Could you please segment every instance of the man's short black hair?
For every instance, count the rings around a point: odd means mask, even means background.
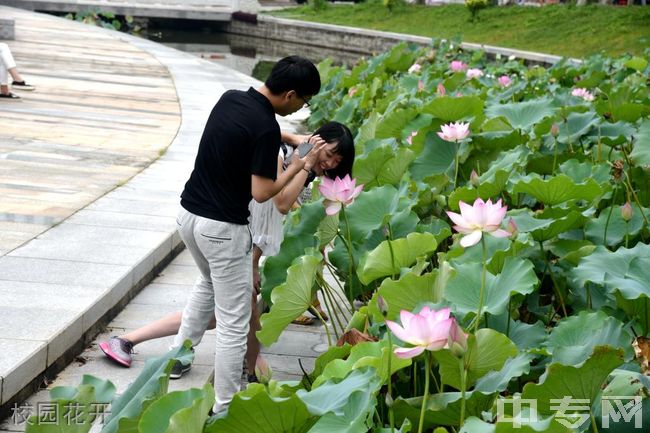
[[[313,63],[308,59],[298,56],[290,56],[282,59],[275,65],[265,83],[265,85],[273,94],[278,95],[286,91],[294,90],[300,97],[310,97],[318,93],[321,85],[319,72]]]

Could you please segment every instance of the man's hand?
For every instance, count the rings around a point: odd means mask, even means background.
[[[253,270],[253,286],[256,295],[260,293],[261,285],[261,278],[260,273],[258,268],[254,267]]]

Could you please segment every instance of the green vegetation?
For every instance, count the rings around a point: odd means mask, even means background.
[[[619,7],[594,5],[582,7],[551,5],[539,8],[533,7],[492,7],[482,10],[478,21],[470,23],[470,13],[464,5],[451,5],[436,7],[428,7],[416,5],[401,5],[393,8],[392,12],[376,1],[352,5],[336,5],[322,11],[316,11],[306,6],[271,12],[275,16],[302,20],[443,38],[460,38],[464,41],[574,57],[582,57],[592,54],[603,52],[609,55],[619,55],[625,53],[640,54],[650,46],[650,8],[641,6]]]

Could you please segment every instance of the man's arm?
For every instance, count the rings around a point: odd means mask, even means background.
[[[306,175],[315,162],[317,156],[326,143],[318,136],[311,140],[315,142],[313,149],[302,159],[295,152],[290,165],[287,168],[287,169],[278,175],[275,181],[269,178],[252,174],[252,195],[255,200],[261,203],[269,199],[279,193],[299,172],[304,171]]]

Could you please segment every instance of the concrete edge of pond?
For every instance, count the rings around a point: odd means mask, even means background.
[[[226,28],[229,33],[245,35],[290,42],[299,41],[303,44],[334,49],[335,48],[358,53],[364,55],[370,55],[382,52],[401,42],[406,42],[426,46],[431,44],[432,38],[405,34],[372,30],[331,24],[327,24],[280,18],[263,14],[256,16],[256,23],[233,19]],[[483,50],[492,58],[500,56],[505,57],[513,57],[524,60],[525,64],[533,65],[552,66],[564,57],[547,54],[473,43],[460,43],[461,48],[472,51]],[[580,64],[582,60],[573,58],[566,58],[570,64]]]

